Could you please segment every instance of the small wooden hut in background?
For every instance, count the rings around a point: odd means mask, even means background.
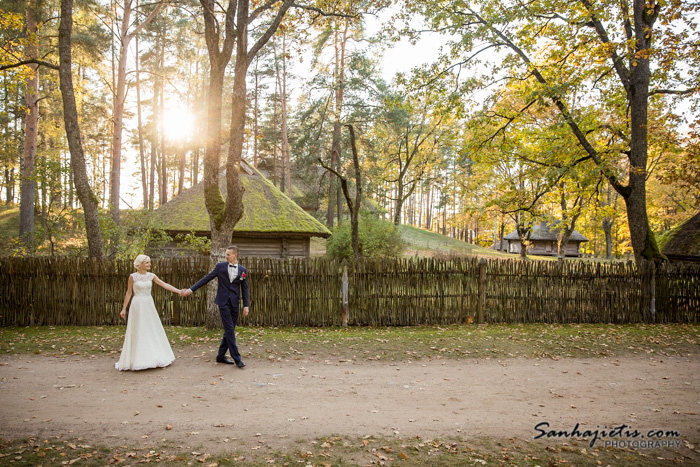
[[[555,224],[553,225],[545,222],[541,222],[534,227],[529,239],[530,243],[527,249],[527,253],[531,255],[550,256],[558,256],[558,251],[557,244],[560,231]],[[571,235],[565,251],[565,256],[572,257],[581,257],[581,243],[589,241],[588,239],[575,229]],[[522,247],[521,241],[516,230],[504,237],[504,245],[508,253],[519,254]]]

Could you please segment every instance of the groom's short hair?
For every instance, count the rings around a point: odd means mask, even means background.
[[[233,245],[231,245],[227,247],[226,250],[232,250],[235,255],[237,256],[238,254],[238,247]]]

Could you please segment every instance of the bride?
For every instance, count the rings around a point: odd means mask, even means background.
[[[129,276],[123,307],[120,313],[120,318],[125,318],[127,305],[133,292],[134,296],[130,308],[122,351],[119,361],[114,365],[117,370],[139,370],[160,367],[165,367],[171,364],[175,359],[151,295],[152,282],[154,282],[165,289],[180,294],[180,290],[160,280],[155,274],[148,272],[152,262],[147,255],[138,255],[134,261],[134,266],[138,270]]]

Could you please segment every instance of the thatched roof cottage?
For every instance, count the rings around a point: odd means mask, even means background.
[[[685,261],[700,262],[700,211],[698,213],[659,239],[660,247],[663,254],[671,261]]]
[[[308,257],[310,253],[310,237],[328,237],[332,234],[323,224],[307,213],[277,188],[259,172],[243,161],[240,165],[242,183],[245,189],[243,200],[245,213],[234,229],[231,243],[239,247],[240,256],[290,258]],[[201,182],[177,196],[156,210],[156,215],[166,232],[172,237],[193,233],[197,236],[210,238],[210,230],[209,219],[204,200],[204,186]],[[181,241],[175,240],[164,248],[165,256],[175,256],[183,254],[187,251]],[[219,179],[219,186],[223,196],[226,197],[225,169],[222,169]]]
[[[556,224],[549,224],[545,222],[541,222],[534,227],[530,236],[530,245],[528,246],[527,253],[532,255],[549,256],[557,256],[558,252],[557,244],[560,231]],[[577,257],[581,257],[581,243],[589,241],[588,239],[575,229],[571,235],[565,251],[565,256]],[[517,231],[513,231],[504,237],[504,245],[509,253],[519,254],[521,250],[521,242],[519,237]]]

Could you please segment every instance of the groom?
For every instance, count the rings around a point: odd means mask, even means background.
[[[246,278],[246,269],[238,263],[238,249],[235,245],[226,248],[225,256],[226,262],[217,263],[214,269],[190,288],[182,291],[181,296],[186,297],[215,278],[218,278],[218,289],[214,304],[218,305],[224,329],[224,335],[221,342],[216,360],[217,363],[235,364],[240,368],[246,367],[237,348],[235,337],[235,327],[238,320],[240,299],[243,299],[243,316],[247,316],[249,312],[248,284]],[[226,357],[226,350],[229,350],[233,360]]]

